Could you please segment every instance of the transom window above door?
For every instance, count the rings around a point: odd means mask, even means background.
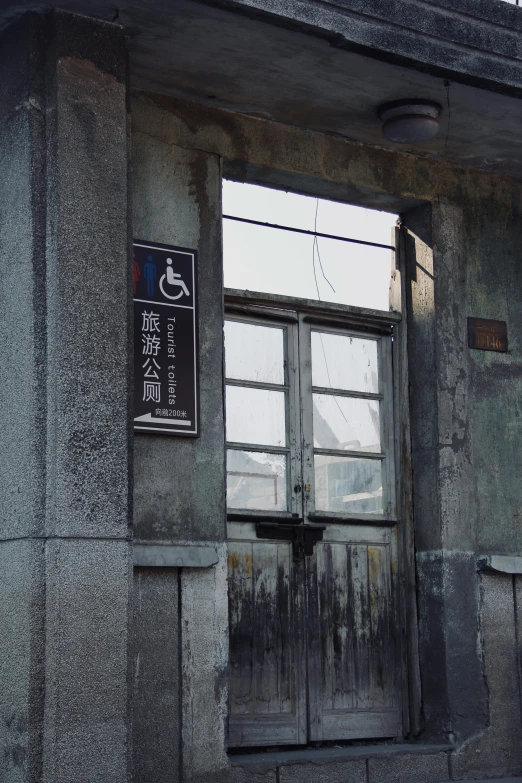
[[[393,214],[261,186],[225,180],[223,184],[223,220],[224,286],[229,289],[253,291],[388,311],[389,307],[389,291],[394,242],[391,237],[398,217]]]

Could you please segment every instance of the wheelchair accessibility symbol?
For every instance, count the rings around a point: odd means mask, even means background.
[[[174,272],[172,265],[172,259],[167,257],[167,266],[166,273],[162,275],[159,282],[159,286],[162,293],[165,297],[171,300],[176,300],[183,296],[183,295],[190,296],[189,292],[185,283],[181,278],[180,274]],[[167,285],[171,287],[171,290],[178,289],[182,289],[174,295],[166,292],[164,288],[164,283],[166,277]]]

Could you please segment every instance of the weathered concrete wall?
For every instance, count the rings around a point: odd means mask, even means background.
[[[130,273],[128,269],[126,60],[124,32],[116,27],[84,21],[69,14],[57,14],[49,46],[57,66],[48,76],[47,130],[48,134],[47,180],[47,366],[49,406],[56,416],[48,419],[48,518],[48,532],[57,535],[105,536],[126,537],[129,530],[129,383],[131,362],[127,353],[130,331]]]
[[[143,781],[167,781],[178,783],[181,779],[180,731],[180,667],[179,570],[175,568],[167,569],[134,568],[134,606],[132,640],[133,730],[133,779],[136,783]]]
[[[128,764],[127,634],[130,567],[129,329],[130,301],[128,258],[126,41],[120,28],[58,12],[48,17],[29,17],[7,32],[7,44],[1,47],[3,61],[1,158],[2,218],[0,230],[0,260],[2,283],[1,356],[0,535],[3,593],[0,665],[2,680],[0,703],[1,781],[127,781]]]
[[[44,664],[44,609],[45,591],[44,568],[44,543],[40,541],[19,540],[15,541],[3,541],[0,545],[0,588],[2,596],[0,647],[0,779],[9,783],[22,783],[41,780]]]
[[[0,221],[0,308],[0,365],[3,369],[0,390],[0,576],[2,594],[0,645],[0,779],[9,783],[36,780],[41,770],[42,689],[44,593],[43,543],[29,539],[43,530],[45,510],[45,390],[42,363],[44,340],[41,332],[45,311],[41,301],[43,270],[37,267],[45,252],[45,218],[41,207],[44,172],[45,147],[43,114],[41,110],[43,85],[32,66],[32,60],[41,61],[43,41],[39,48],[34,39],[42,29],[33,19],[3,32],[0,47],[2,73],[13,73],[13,79],[3,79],[0,89],[0,193],[2,217]]]
[[[520,578],[505,574],[484,574],[481,578],[481,626],[484,649],[484,675],[488,688],[488,725],[484,730],[469,737],[451,758],[452,777],[456,780],[468,778],[509,776],[520,775],[522,771],[522,738],[520,693],[517,680],[520,662],[520,652],[516,614],[520,607],[516,593]]]
[[[439,323],[446,333],[421,339],[435,347],[422,359],[425,365],[433,361],[447,377],[442,378],[446,391],[428,383],[419,388],[419,396],[427,396],[428,409],[440,404],[444,441],[447,446],[463,438],[460,470],[464,469],[473,448],[473,461],[488,450],[483,437],[498,437],[498,429],[484,415],[488,400],[497,399],[500,387],[514,401],[498,414],[516,423],[516,405],[521,373],[519,301],[514,293],[521,279],[516,246],[520,235],[522,195],[518,181],[469,169],[423,160],[412,155],[352,144],[347,141],[240,115],[135,92],[133,123],[139,127],[154,110],[156,133],[166,144],[177,144],[186,149],[206,150],[223,157],[225,174],[279,186],[287,185],[302,191],[376,207],[399,210],[407,216],[407,225],[414,217],[415,204],[432,203],[421,238],[429,254],[435,254],[438,302],[435,306],[431,269],[423,280],[422,258],[418,269],[411,272],[421,281],[412,280],[417,307],[424,308],[410,335],[410,341],[420,343],[413,331],[433,329]],[[460,526],[455,527],[459,547],[479,550],[487,545],[506,551],[506,546],[522,547],[522,532],[515,524],[506,530],[508,516],[501,504],[504,498],[515,505],[522,500],[522,485],[513,479],[520,457],[504,450],[497,457],[500,464],[491,477],[494,484],[486,514],[482,516],[492,539],[475,538],[478,519],[469,520],[468,503],[478,503],[476,487],[469,497],[459,501],[459,525],[467,526],[465,547]],[[505,355],[468,350],[466,334],[466,315],[507,318],[511,350]],[[420,412],[426,434],[430,426],[434,432],[426,446],[432,452],[439,425]],[[464,407],[466,435],[459,431],[459,407]],[[430,527],[428,521],[419,528],[418,536],[426,536]],[[447,496],[448,513],[453,514],[452,497]],[[467,489],[478,476],[474,469],[474,478],[463,481]],[[440,539],[440,526],[435,525],[435,537]],[[437,322],[430,325],[437,305]],[[414,374],[429,377],[430,370]],[[453,459],[447,447],[445,459]],[[447,470],[450,479],[453,470],[448,463]],[[484,492],[480,502],[488,502]],[[417,406],[417,394],[411,405]],[[471,438],[470,428],[477,431]]]
[[[46,546],[46,665],[43,780],[55,783],[62,781],[127,780],[128,750],[127,634],[131,560],[128,540],[130,500],[129,396],[130,384],[130,275],[128,263],[127,122],[126,88],[127,72],[126,45],[122,29],[65,14],[55,14],[50,32],[47,77],[47,234],[46,277],[47,401],[46,532],[54,538]]]
[[[405,216],[409,237],[411,397],[421,657],[426,731],[433,736],[445,735],[460,742],[494,727],[487,655],[479,612],[480,588],[477,572],[477,553],[519,553],[522,542],[517,516],[520,505],[520,458],[513,445],[518,426],[522,373],[518,292],[520,283],[513,232],[518,237],[521,229],[520,190],[515,182],[511,187],[495,189],[494,199],[485,185],[465,194],[454,206],[436,201]],[[505,355],[467,349],[467,315],[507,320],[510,349]],[[477,751],[477,775],[505,766],[514,775],[519,768],[512,758],[513,744],[500,743],[495,750],[487,742],[484,751]],[[509,614],[512,599],[507,593],[498,609]],[[514,712],[507,702],[505,712]]]
[[[220,199],[220,163],[217,155],[186,150],[164,142],[157,130],[157,115],[152,112],[133,124],[133,237],[199,250],[198,278],[200,319],[199,334],[200,400],[201,437],[197,439],[139,435],[135,438],[134,503],[135,538],[139,539],[165,541],[192,540],[223,541],[225,534],[223,391],[223,331]]]
[[[282,187],[289,183],[297,190],[383,209],[406,211],[425,202],[443,199],[462,205],[468,200],[470,210],[479,209],[481,204],[506,203],[510,195],[517,201],[518,183],[504,176],[488,174],[473,169],[425,159],[403,152],[351,143],[347,140],[247,116],[243,114],[212,109],[206,106],[134,91],[132,106],[133,125],[145,122],[147,115],[154,111],[156,117],[156,134],[167,144],[177,144],[186,149],[205,150],[223,158],[225,175],[233,173],[236,178],[246,177],[250,180]]]
[[[504,701],[516,727],[493,753],[493,743],[480,738],[503,734],[498,709],[492,707],[494,652],[488,639],[488,600],[501,604],[509,627],[500,645],[506,651],[514,639],[513,596],[491,592],[495,583],[479,579],[476,560],[479,553],[521,553],[522,537],[516,518],[522,505],[519,456],[516,452],[522,373],[519,265],[515,248],[522,226],[521,185],[515,180],[379,149],[239,115],[138,93],[133,100],[133,125],[138,130],[154,127],[148,131],[164,149],[165,161],[171,160],[173,146],[184,148],[180,156],[210,154],[223,158],[224,171],[232,176],[403,212],[407,234],[407,291],[415,519],[424,737],[463,743],[476,735],[482,761],[474,766],[465,754],[455,758],[460,774],[492,774],[493,769],[517,771],[518,757],[513,747],[521,724],[505,693],[498,691],[497,705]],[[466,316],[506,319],[511,352],[501,356],[467,349]],[[158,455],[168,446],[153,445]]]
[[[226,755],[226,733],[228,713],[228,603],[227,580],[227,544],[223,542],[218,546],[219,562],[213,569],[183,569],[181,585],[182,595],[181,617],[182,625],[182,729],[184,783],[212,783],[219,780],[228,781],[229,761]]]
[[[223,392],[223,299],[222,295],[220,158],[212,153],[185,149],[161,137],[162,113],[153,110],[133,121],[133,230],[135,238],[198,249],[200,410],[201,438],[188,439],[138,434],[135,438],[134,493],[134,522],[136,539],[158,543],[208,542],[218,547],[219,565],[208,569],[181,569],[179,583],[166,576],[151,575],[148,579],[158,594],[148,602],[146,619],[137,611],[136,622],[144,622],[145,633],[136,628],[141,646],[135,654],[135,706],[143,715],[136,719],[134,737],[137,781],[148,783],[153,768],[155,782],[178,781],[215,781],[220,771],[229,768],[225,752],[225,729],[227,710],[228,620],[226,579],[224,411]],[[179,635],[169,642],[169,660],[176,658],[182,677],[182,686],[172,672],[169,676],[168,698],[159,700],[157,689],[151,687],[152,674],[143,672],[136,656],[153,661],[156,642],[163,632],[165,607],[158,602],[168,602],[170,615],[180,623]],[[141,730],[142,722],[153,713],[155,724],[162,727],[151,744],[150,728]],[[180,711],[182,726],[172,716],[174,703]],[[139,582],[135,601],[140,602]],[[177,751],[177,763],[171,763]]]
[[[301,779],[311,770],[289,768],[259,772],[230,766],[225,753],[228,639],[226,573],[220,176],[222,172],[320,195],[403,211],[408,233],[408,321],[424,737],[457,739],[460,747],[451,759],[453,777],[520,773],[519,612],[521,587],[511,576],[477,576],[478,554],[522,553],[519,428],[522,379],[519,242],[522,219],[520,182],[239,115],[137,94],[133,106],[133,234],[137,237],[199,249],[201,439],[189,440],[130,434],[130,291],[127,145],[126,42],[119,27],[57,12],[51,18],[32,17],[7,31],[0,50],[4,71],[13,75],[0,84],[0,193],[3,213],[0,223],[0,361],[3,371],[0,387],[0,578],[3,598],[0,643],[0,775],[7,783],[130,780],[129,676],[134,698],[135,779],[157,783]],[[128,668],[127,635],[131,580],[129,484],[133,441],[135,448],[134,492],[136,537],[144,542],[209,543],[218,548],[219,564],[209,569],[135,570],[132,663]],[[511,350],[505,355],[470,352],[466,346],[466,315],[506,319]],[[403,775],[403,760],[388,766],[351,761],[325,777]],[[434,754],[415,767],[426,780],[445,774],[447,755]]]
[[[467,236],[470,277],[468,289],[468,314],[507,321],[508,326],[509,352],[505,354],[477,351],[469,351],[471,444],[477,508],[474,526],[474,547],[477,551],[520,552],[522,547],[522,511],[520,478],[522,470],[522,455],[519,446],[522,432],[521,407],[522,375],[522,303],[520,295],[522,288],[522,267],[520,261],[520,241],[522,226],[522,200],[518,188],[513,192],[507,189],[497,195],[494,205],[489,202],[486,193],[477,197],[467,210]]]
[[[451,740],[469,736],[487,725],[487,698],[482,671],[482,659],[477,655],[478,633],[478,586],[472,529],[475,516],[473,475],[467,406],[469,397],[468,349],[466,332],[468,267],[466,252],[464,205],[438,200],[431,205],[415,210],[406,216],[409,283],[408,288],[411,383],[412,456],[415,504],[421,658],[426,731],[434,737],[445,736]]]

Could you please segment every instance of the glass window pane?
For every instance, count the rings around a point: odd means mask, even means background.
[[[326,511],[352,513],[383,513],[382,488],[382,464],[380,460],[363,459],[321,455],[315,455],[315,490],[316,510],[321,511]]]
[[[389,290],[391,274],[392,251],[327,239],[319,238],[314,249],[314,237],[253,225],[223,220],[224,278],[225,287],[296,297],[384,310],[389,311]]]
[[[311,337],[312,357],[312,382],[314,386],[370,393],[379,393],[377,348],[377,341],[349,336],[339,335],[324,332],[312,331]]]
[[[252,184],[223,180],[223,210],[224,214],[303,229],[333,235],[365,240],[387,245],[392,244],[392,228],[396,225],[397,215],[390,213],[339,202],[332,201]]]
[[[379,401],[369,400],[322,394],[313,394],[313,413],[314,445],[318,448],[377,452],[381,452],[380,437]]]
[[[228,441],[261,445],[286,446],[285,423],[285,392],[280,392],[263,389],[257,389],[227,385],[226,392],[226,436]]]
[[[262,326],[230,320],[225,322],[225,342],[226,376],[230,378],[278,384],[284,384],[284,352],[283,329]]]
[[[287,511],[286,484],[286,455],[280,455],[234,450],[227,450],[227,508],[254,509],[272,511]]]

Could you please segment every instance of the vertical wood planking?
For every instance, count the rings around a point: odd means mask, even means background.
[[[292,569],[290,546],[281,543],[277,548],[277,612],[278,632],[277,647],[278,669],[279,707],[280,713],[291,713],[295,700],[294,683],[295,677],[293,648],[294,646],[294,631],[293,614],[291,602],[294,598],[291,589],[291,567]]]
[[[289,632],[293,634],[294,643],[292,647],[292,675],[290,679],[292,692],[292,706],[297,718],[296,728],[297,742],[302,745],[308,740],[307,689],[307,648],[308,644],[307,629],[308,623],[306,586],[307,572],[306,557],[305,561],[297,562],[293,559],[291,550],[289,546],[288,555],[292,568],[291,581],[290,605],[293,612],[291,630],[289,622]]]
[[[388,546],[382,548],[383,557],[382,584],[382,603],[385,610],[383,639],[384,661],[384,675],[383,682],[385,694],[385,707],[391,708],[401,704],[400,695],[396,693],[396,668],[398,644],[400,640],[400,629],[397,625],[398,616],[397,607],[397,596],[392,587],[392,562],[396,563],[397,553],[395,536],[392,536],[392,543]]]
[[[253,679],[253,651],[252,644],[253,622],[253,583],[252,579],[253,559],[253,547],[251,543],[235,543],[229,545],[228,565],[229,583],[230,660],[230,706],[231,714],[248,714],[252,709],[254,696]]]
[[[351,546],[351,563],[354,629],[352,636],[354,667],[354,708],[367,709],[370,705],[369,680],[369,653],[370,619],[368,572],[368,558],[367,545]]]
[[[278,656],[279,626],[277,611],[277,545],[260,543],[253,546],[254,557],[253,566],[254,610],[254,625],[253,644],[255,700],[254,712],[258,714],[279,712]]]
[[[318,605],[320,629],[320,657],[321,691],[320,703],[322,709],[333,710],[333,674],[332,670],[333,648],[331,631],[333,619],[331,596],[332,575],[333,567],[331,545],[325,544],[317,546],[317,584],[319,592],[318,599]]]
[[[322,736],[322,717],[314,716],[314,709],[318,709],[323,717],[328,714],[331,731],[333,715],[341,715],[393,709],[396,704],[394,689],[395,645],[393,623],[394,613],[389,545],[329,541],[318,545],[316,552],[316,579],[317,599],[310,593],[309,600],[310,644],[317,649],[309,651],[310,677],[309,681],[311,726],[316,732],[314,738],[328,739],[337,737]],[[314,621],[318,623],[319,633],[315,636],[313,630]],[[309,590],[314,590],[314,581],[309,580]],[[315,605],[317,614],[310,613]]]
[[[231,699],[229,729],[230,747],[306,743],[306,677],[303,667],[305,644],[302,631],[304,627],[304,601],[303,569],[293,560],[291,544],[285,542],[257,540],[249,537],[255,534],[248,523],[236,523],[235,528],[229,524],[229,576],[231,659]]]
[[[353,609],[351,573],[351,559],[349,555],[349,547],[343,543],[330,545],[332,552],[332,592],[331,596],[332,612],[332,629],[331,627],[333,657],[332,662],[332,676],[333,686],[332,697],[333,709],[351,709],[353,705],[354,669],[352,657],[351,640],[354,631],[353,624]]]
[[[393,689],[394,648],[391,642],[391,631],[390,622],[392,609],[389,573],[388,553],[387,548],[368,546],[368,559],[370,606],[371,637],[370,654],[370,690],[372,707],[392,707],[394,702]]]
[[[322,666],[326,636],[327,618],[322,610],[320,601],[322,573],[324,572],[324,544],[320,544],[315,547],[313,558],[306,558],[306,637],[308,707],[308,723],[309,739],[318,741],[323,739],[322,715],[323,708],[322,697],[324,690]]]

